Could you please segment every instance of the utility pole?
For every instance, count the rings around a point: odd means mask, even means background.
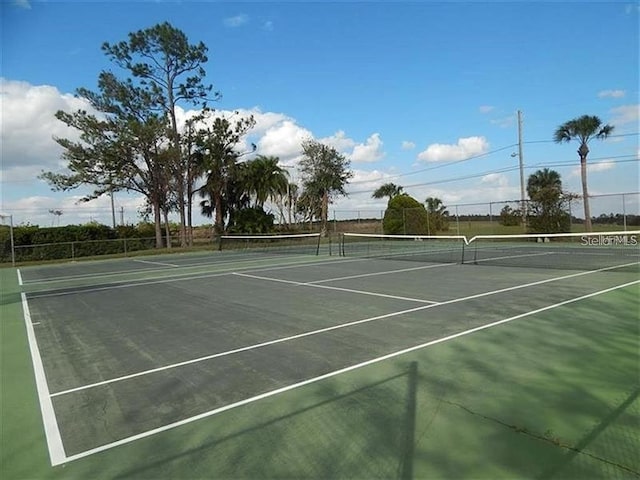
[[[517,112],[518,124],[518,152],[519,162],[520,178],[521,200],[522,227],[526,230],[526,211],[525,188],[524,181],[523,158],[523,152],[522,129],[522,113],[519,109]]]
[[[109,192],[111,205],[112,223],[113,228],[115,231],[116,225],[116,218],[114,202],[114,198],[113,187],[111,187]]]

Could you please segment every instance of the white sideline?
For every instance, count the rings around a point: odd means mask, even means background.
[[[73,461],[85,457],[175,428],[245,405],[314,383],[345,373],[425,348],[490,328],[522,318],[606,293],[640,283],[640,280],[631,282],[588,294],[494,322],[408,348],[353,365],[284,387],[271,391],[240,401],[185,419],[107,444],[67,457],[65,461]]]
[[[55,414],[37,342],[25,293],[21,293],[23,312],[27,334],[28,341],[30,349],[40,406],[50,459],[52,465],[57,465],[66,461],[66,456]]]
[[[152,261],[138,259],[133,259],[134,262],[142,263],[147,264],[165,266],[177,268],[181,266],[178,265],[172,264],[169,263]]]
[[[475,263],[478,263],[499,260],[510,259],[530,257],[552,255],[557,254],[557,252],[541,252],[543,253],[524,254],[516,255],[512,255],[497,257],[491,257],[484,259],[474,260]]]
[[[390,274],[401,273],[412,271],[421,270],[444,267],[447,266],[456,265],[456,263],[444,263],[440,264],[436,264],[417,267],[413,267],[401,269],[391,270],[361,274],[339,277],[337,277],[309,282],[305,282],[305,284],[313,285],[323,283],[343,280],[360,278],[374,276],[378,276]]]
[[[19,286],[23,286],[23,282],[21,273],[20,269],[17,269],[17,273],[18,283]]]

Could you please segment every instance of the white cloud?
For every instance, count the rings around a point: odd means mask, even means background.
[[[301,143],[305,140],[316,138],[309,130],[297,124],[296,120],[282,113],[268,112],[262,112],[260,108],[256,107],[249,109],[223,110],[216,110],[211,118],[224,117],[228,119],[254,117],[256,125],[238,146],[237,150],[243,151],[249,148],[249,143],[253,141],[257,146],[256,154],[279,156],[284,164],[290,164],[298,160],[302,153]],[[378,133],[374,133],[363,143],[358,143],[347,135],[343,130],[339,130],[332,135],[316,139],[317,141],[335,148],[339,152],[347,156],[353,163],[378,161],[384,157],[382,149],[383,143]],[[181,127],[186,120],[199,112],[191,110],[187,111],[177,108],[177,114],[178,122]]]
[[[248,15],[244,14],[240,14],[235,16],[225,18],[224,21],[225,26],[232,28],[240,27],[241,26],[247,23],[248,23],[249,19]]]
[[[356,143],[356,141],[348,137],[342,129],[331,136],[318,139],[318,141],[334,148],[348,157],[353,163],[371,163],[381,160],[385,155],[382,149],[383,143],[379,133],[374,133],[363,143]]]
[[[601,98],[621,98],[625,96],[625,91],[623,90],[603,90],[598,93],[598,97]]]
[[[20,8],[27,9],[31,9],[31,5],[29,0],[14,0],[14,5]]]
[[[376,169],[372,170],[366,170],[354,169],[354,176],[351,181],[355,189],[360,190],[364,190],[363,184],[367,188],[374,184],[376,188],[384,184],[389,176],[387,173],[380,171]]]
[[[26,167],[41,169],[59,169],[62,150],[52,138],[59,137],[77,140],[79,136],[77,131],[68,127],[62,122],[55,118],[55,113],[59,110],[71,112],[82,108],[91,112],[90,105],[84,100],[61,92],[54,87],[45,85],[35,87],[25,82],[0,79],[0,96],[2,103],[2,115],[0,121],[0,140],[2,144],[2,159],[1,172],[4,180],[11,180],[15,169],[21,169],[23,173]]]
[[[640,116],[640,105],[636,104],[637,105],[625,105],[614,108],[609,111],[613,114],[611,121],[615,126],[625,125],[626,124],[633,123],[637,124],[639,120]]]
[[[481,183],[484,184],[493,185],[503,187],[508,185],[508,179],[506,175],[499,173],[493,173],[485,175],[481,179]]]
[[[271,21],[265,21],[262,28],[267,31],[273,31],[274,27],[274,23]]]
[[[488,105],[484,105],[479,107],[479,112],[483,114],[486,114],[494,110],[496,108],[493,106]]]
[[[257,153],[264,155],[269,155],[278,156],[284,164],[290,164],[295,162],[301,155],[301,142],[313,137],[310,131],[298,125],[291,119],[285,119],[275,124],[268,128],[257,142]]]
[[[516,121],[516,117],[515,115],[512,115],[508,116],[495,119],[490,120],[491,125],[496,125],[502,128],[510,128],[514,126]]]
[[[94,221],[110,226],[112,222],[112,212],[109,196],[104,196],[89,202],[80,202],[81,195],[66,195],[54,194],[50,195],[35,195],[4,203],[3,208],[13,213],[15,225],[28,223],[32,225],[38,225],[42,227],[72,224],[82,224]],[[116,216],[116,221],[119,225],[121,218],[121,212],[125,224],[137,223],[140,219],[138,213],[145,204],[145,198],[139,195],[128,195],[116,192],[114,205]],[[62,215],[54,215],[51,210],[59,211]]]
[[[629,4],[625,6],[625,13],[628,14],[636,13],[640,13],[640,5],[633,4]]]
[[[591,163],[587,162],[587,172],[592,173],[601,172],[611,170],[615,168],[614,162],[610,160],[607,160],[599,162]],[[578,166],[571,171],[571,176],[577,177],[581,177],[581,168]]]
[[[414,149],[416,145],[414,142],[408,141],[403,141],[401,145],[401,148],[404,150],[410,150]]]
[[[338,151],[344,153],[353,148],[357,143],[352,139],[347,137],[345,132],[342,130],[340,130],[331,136],[318,139],[318,141],[334,148]]]
[[[430,162],[451,161],[460,160],[479,155],[487,152],[489,148],[489,144],[484,136],[473,136],[472,137],[460,138],[456,144],[431,144],[423,151],[418,154],[418,160],[426,162]]]
[[[368,138],[364,144],[356,144],[350,156],[351,161],[355,163],[370,163],[378,161],[384,157],[383,144],[379,133],[374,133]]]

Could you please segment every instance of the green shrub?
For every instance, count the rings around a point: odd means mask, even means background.
[[[425,235],[428,231],[428,214],[423,204],[406,194],[401,194],[390,199],[383,219],[383,232],[386,234],[392,234]]]
[[[266,213],[261,207],[251,207],[238,210],[234,216],[234,223],[228,227],[228,232],[233,233],[262,234],[272,232],[274,228],[274,215]]]

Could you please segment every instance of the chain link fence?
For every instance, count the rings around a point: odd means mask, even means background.
[[[532,208],[528,200],[524,202],[517,200],[505,201],[451,204],[445,206],[447,222],[443,226],[431,224],[426,226],[421,233],[428,234],[436,234],[443,231],[454,234],[464,235],[525,233],[527,229],[527,219],[523,217],[522,212],[531,212]],[[625,230],[634,229],[640,226],[640,191],[630,193],[597,195],[589,196],[594,230]],[[344,232],[359,233],[384,233],[383,223],[385,210],[336,210],[331,211],[331,230],[336,233]],[[581,198],[571,198],[564,203],[563,210],[570,220],[570,232],[579,232],[584,230],[584,222],[583,203]],[[395,217],[402,222],[402,227],[397,233],[412,234],[415,214],[410,208],[402,212],[396,212]]]
[[[522,201],[503,201],[453,204],[444,206],[444,212],[424,216],[424,209],[403,209],[389,213],[395,234],[419,234],[434,235],[442,233],[461,235],[514,234],[527,232],[529,219],[523,218]],[[21,242],[18,235],[13,243],[13,231],[23,227],[10,224],[12,219],[10,214],[3,214],[0,218],[0,263],[11,263],[14,255],[16,262],[67,259],[98,255],[126,255],[136,250],[154,249],[153,239],[146,238],[64,241],[55,243]],[[590,196],[593,231],[631,230],[640,228],[640,192],[597,195]],[[340,210],[336,209],[329,212],[328,233],[385,233],[385,209]],[[564,213],[571,223],[563,231],[579,232],[584,231],[583,203],[581,198],[573,198],[565,203]],[[198,227],[199,234],[198,243],[210,246],[214,241],[210,227]],[[296,224],[300,231],[319,231],[322,225],[318,221]],[[179,240],[172,238],[171,245],[179,247]],[[526,201],[524,211],[531,212],[530,207]]]

